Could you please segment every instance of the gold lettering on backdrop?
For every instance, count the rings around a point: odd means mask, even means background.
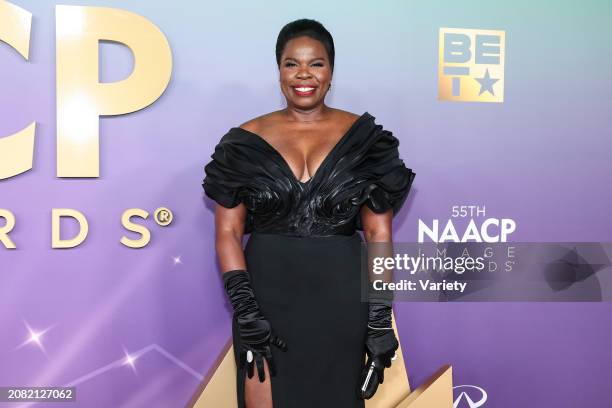
[[[136,111],[149,105],[159,98],[169,83],[172,67],[172,55],[167,39],[156,26],[143,17],[128,11],[112,8],[57,5],[56,10],[57,118],[57,177],[99,177],[99,116],[124,114]],[[125,45],[132,51],[134,59],[134,70],[126,79],[111,83],[99,83],[99,44],[100,40],[116,41]]]
[[[105,115],[118,115],[130,113],[146,107],[156,101],[165,90],[170,80],[172,68],[172,55],[167,39],[157,27],[146,19],[134,13],[114,8],[57,5],[56,10],[56,44],[57,144],[57,177],[99,177],[99,117]],[[0,180],[7,179],[32,169],[35,143],[36,121],[14,134],[0,138]],[[27,61],[29,57],[32,17],[30,12],[6,1],[0,0],[0,40],[12,47]],[[134,68],[131,74],[123,80],[111,83],[99,83],[98,61],[99,57],[99,43],[102,39],[126,45],[133,54]]]
[[[73,248],[81,244],[86,239],[88,232],[88,223],[86,217],[80,212],[77,210],[65,208],[61,209],[52,209],[52,248]],[[79,233],[74,237],[70,239],[60,239],[60,223],[61,217],[70,217],[76,220],[79,225]]]
[[[36,122],[32,122],[29,126],[9,136],[0,138],[0,180],[9,178],[17,175],[29,170],[33,167],[33,159]],[[27,61],[29,57],[30,34],[31,28],[32,14],[21,8],[5,1],[0,1],[0,40],[6,43],[13,48]]]
[[[130,239],[124,236],[121,237],[120,242],[124,245],[130,248],[141,248],[146,246],[150,242],[151,236],[150,231],[145,227],[141,225],[133,223],[130,219],[132,216],[139,217],[143,219],[147,219],[149,215],[148,211],[136,208],[126,210],[122,215],[121,222],[123,227],[129,231],[141,234],[141,238],[136,240]]]
[[[87,239],[89,231],[89,226],[86,216],[81,212],[77,210],[69,208],[58,208],[52,209],[51,218],[51,240],[53,249],[58,249],[75,248],[82,244]],[[145,226],[134,222],[131,218],[139,218],[142,220],[147,220],[149,216],[149,212],[143,209],[137,208],[125,209],[121,216],[121,226],[126,230],[140,235],[137,239],[131,239],[124,235],[120,239],[120,243],[129,248],[138,249],[146,247],[151,241],[151,231]],[[14,230],[16,223],[16,217],[10,210],[6,209],[0,208],[0,243],[7,249],[16,249],[17,247],[8,235]],[[62,217],[74,219],[78,224],[78,233],[72,238],[61,238],[61,223]],[[169,218],[163,218],[169,221],[160,224],[158,220],[154,220],[161,226],[166,228],[172,221],[172,211],[165,207],[160,207],[155,211],[159,214],[162,209]]]
[[[17,248],[13,241],[12,241],[8,235],[13,229],[16,222],[14,214],[10,211],[5,209],[0,209],[0,218],[3,218],[5,221],[5,225],[0,226],[0,242],[8,249],[15,249]]]

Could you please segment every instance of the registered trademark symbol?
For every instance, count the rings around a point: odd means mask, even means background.
[[[163,226],[163,227],[167,226],[172,222],[173,218],[173,213],[168,209],[164,207],[160,207],[155,210],[154,214],[154,218],[158,225]]]

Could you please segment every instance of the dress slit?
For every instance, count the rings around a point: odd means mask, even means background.
[[[276,377],[269,377],[274,408],[364,408],[364,401],[359,399],[357,393],[359,378],[365,355],[365,341],[368,313],[367,303],[361,301],[362,276],[360,269],[361,236],[358,232],[350,236],[334,235],[326,237],[291,237],[283,235],[253,232],[249,238],[244,253],[254,292],[262,313],[270,323],[273,332],[286,342],[288,350],[284,352],[272,344],[271,351],[277,370]],[[238,408],[247,408],[245,399],[246,367],[237,370]],[[241,344],[237,323],[233,320],[234,354],[238,363]]]

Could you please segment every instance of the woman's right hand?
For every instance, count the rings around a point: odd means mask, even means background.
[[[250,282],[249,276],[246,270],[239,269],[223,273],[224,285],[229,298],[234,310],[234,318],[237,324],[242,346],[240,351],[238,364],[241,369],[248,363],[247,371],[248,377],[253,378],[254,368],[256,364],[260,382],[265,382],[265,375],[263,359],[267,360],[271,376],[276,376],[276,368],[274,363],[270,346],[272,344],[286,352],[287,344],[273,332],[270,324],[261,313],[252,288]]]
[[[273,333],[269,322],[262,316],[258,316],[253,319],[243,320],[238,319],[238,324],[242,347],[240,351],[238,364],[241,369],[247,365],[247,372],[248,378],[252,378],[254,374],[254,366],[256,365],[260,382],[265,381],[264,361],[264,357],[267,361],[271,377],[276,375],[276,369],[272,354],[270,345],[274,345],[283,351],[287,351],[287,346],[285,342]]]

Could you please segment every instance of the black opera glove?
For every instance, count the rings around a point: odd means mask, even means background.
[[[285,342],[272,333],[270,324],[261,313],[252,288],[248,272],[241,269],[226,272],[222,274],[225,288],[233,308],[234,312],[233,316],[238,325],[242,348],[238,364],[241,369],[248,363],[248,378],[252,378],[254,373],[254,365],[256,365],[260,382],[264,382],[265,378],[264,364],[263,359],[267,360],[270,376],[276,376],[276,368],[271,354],[270,343],[286,351],[287,347]]]
[[[362,370],[359,393],[360,398],[365,399],[370,399],[376,392],[379,384],[382,384],[384,380],[384,369],[390,367],[396,351],[399,347],[399,343],[395,336],[392,324],[392,302],[388,299],[369,299],[369,312],[368,327],[366,341],[366,350],[368,357],[365,367]],[[367,382],[365,389],[363,385]]]

